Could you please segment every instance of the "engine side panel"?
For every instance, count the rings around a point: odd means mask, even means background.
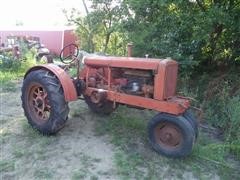
[[[119,92],[152,98],[158,100],[165,100],[171,97],[175,96],[177,80],[178,65],[176,61],[169,59],[151,59],[151,60],[140,58],[130,58],[114,57],[90,57],[85,59],[86,67],[83,71],[86,71],[79,76],[83,79],[86,78],[87,86],[96,87],[100,89],[110,90],[114,90]]]
[[[176,61],[166,59],[162,61],[160,61],[157,73],[155,76],[154,81],[154,99],[159,100],[165,100],[168,98],[175,96],[177,81],[177,79],[178,65]]]

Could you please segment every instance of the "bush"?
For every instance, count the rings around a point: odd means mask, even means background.
[[[0,55],[0,69],[3,70],[15,69],[16,68],[20,65],[20,61],[19,61],[15,59],[14,58],[11,53],[6,53],[8,54]]]
[[[186,96],[192,97],[198,101],[192,103],[193,106],[201,107],[203,111],[203,120],[209,124],[220,129],[223,134],[224,139],[224,143],[222,147],[225,151],[234,153],[240,160],[240,133],[239,129],[240,125],[240,82],[236,80],[239,79],[240,75],[239,70],[235,69],[228,72],[222,73],[224,72],[207,74],[195,77],[186,77],[182,78],[179,90],[181,92]]]
[[[18,59],[17,59],[13,56],[11,52],[9,53],[4,53],[0,55],[0,81],[2,85],[3,87],[5,83],[11,80],[13,80],[24,75],[27,70],[28,69],[36,64],[35,59],[34,61],[35,52],[33,51],[28,50],[25,46],[20,46],[21,52],[22,53],[20,58]]]

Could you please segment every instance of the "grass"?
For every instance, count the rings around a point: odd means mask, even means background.
[[[0,173],[5,172],[10,172],[15,170],[15,162],[10,160],[11,161],[7,160],[2,160],[1,158],[0,163]]]
[[[99,178],[96,175],[91,172],[91,168],[92,170],[95,166],[94,163],[97,163],[101,161],[101,159],[95,158],[93,158],[83,153],[81,153],[76,156],[75,154],[75,157],[79,156],[79,161],[81,164],[81,168],[78,169],[73,171],[71,179],[74,180],[82,179],[86,179],[88,176],[90,179],[91,180],[96,180]]]
[[[15,158],[20,158],[26,155],[26,150],[18,147],[16,146],[12,149],[14,149],[12,153],[13,154]]]
[[[20,75],[21,76],[23,75],[20,73],[14,73],[9,71],[5,72],[4,71],[0,71],[0,87],[2,92],[7,92],[11,91],[12,92],[16,91],[16,82],[15,84],[14,80],[19,79]]]
[[[71,179],[73,180],[77,180],[86,178],[88,176],[89,172],[85,169],[78,169],[80,170],[75,170],[73,173],[73,175]]]
[[[215,178],[215,176],[219,176],[224,179],[230,177],[235,180],[240,174],[236,167],[232,165],[228,158],[229,154],[226,152],[224,147],[221,142],[211,139],[208,134],[201,132],[200,133],[197,143],[196,143],[191,156],[184,159],[174,159],[166,158],[154,152],[149,146],[146,132],[147,120],[153,117],[153,112],[146,111],[142,112],[137,110],[124,107],[121,107],[109,117],[106,118],[102,121],[97,121],[97,134],[99,135],[110,134],[112,143],[116,145],[120,149],[115,154],[115,163],[118,173],[122,179],[167,179],[169,178],[186,179],[189,173],[192,177],[197,177],[201,179],[208,179]]]
[[[11,66],[7,67],[9,66],[6,67],[4,63],[0,60],[0,86],[1,92],[17,91],[16,90],[16,82],[13,81],[16,80],[17,80],[22,78],[27,70],[31,67],[35,65],[35,62],[33,58],[33,54],[32,56],[31,53],[27,53],[26,58],[27,56],[27,59],[23,61],[14,60],[10,58],[10,59],[8,60],[12,62]]]
[[[1,126],[0,127],[1,127],[0,130],[0,145],[5,145],[3,144],[7,143],[8,140],[11,135],[11,133],[8,129]]]
[[[97,115],[91,115],[95,120],[97,136],[108,134],[111,138],[111,142],[116,146],[116,151],[114,157],[114,163],[117,178],[124,179],[189,179],[189,177],[204,179],[211,179],[215,178],[216,174],[222,179],[237,179],[239,173],[228,161],[226,152],[221,150],[221,144],[217,141],[208,137],[208,135],[201,132],[197,143],[191,156],[185,159],[172,159],[166,158],[155,153],[149,146],[147,141],[146,128],[147,122],[154,114],[154,112],[146,111],[141,111],[120,106],[118,110],[108,117],[101,118]],[[54,179],[57,175],[58,166],[62,169],[68,167],[68,164],[58,162],[58,160],[63,159],[64,156],[56,156],[61,159],[54,159],[56,153],[60,154],[66,151],[71,151],[71,149],[64,149],[57,143],[62,141],[61,137],[66,139],[66,135],[54,136],[47,137],[40,134],[30,126],[25,118],[21,117],[16,121],[9,123],[11,122],[5,122],[4,126],[8,126],[16,125],[21,129],[21,132],[6,130],[2,131],[3,138],[8,138],[7,145],[12,147],[10,152],[11,158],[4,158],[4,161],[0,163],[0,169],[5,172],[10,172],[14,173],[25,172],[30,167],[33,179]],[[109,173],[115,173],[107,171],[95,172],[93,170],[101,159],[91,157],[83,152],[75,151],[65,158],[71,156],[77,159],[77,163],[72,165],[73,169],[70,169],[69,179],[97,179],[103,176],[107,177]],[[55,161],[58,165],[52,168],[52,164],[46,164],[49,159]],[[34,163],[29,167],[27,164]],[[76,107],[77,112],[80,107]],[[70,161],[66,158],[66,162]]]
[[[41,168],[36,170],[35,169],[34,175],[35,179],[52,179],[53,177],[53,173],[50,169],[46,168]]]
[[[139,153],[133,153],[129,154],[128,152],[127,156],[124,151],[119,151],[115,153],[115,163],[117,167],[117,171],[119,175],[120,175],[125,179],[133,176],[136,179],[140,179],[144,173],[145,168],[144,165],[145,164],[143,159]],[[139,168],[140,167],[142,168]]]

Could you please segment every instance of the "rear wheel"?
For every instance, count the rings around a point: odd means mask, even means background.
[[[105,100],[101,102],[97,103],[95,103],[93,102],[91,97],[85,95],[84,98],[86,103],[91,110],[95,113],[102,115],[108,115],[112,113],[116,108],[116,106],[114,109],[114,105],[113,102],[109,101],[110,100]]]
[[[195,133],[191,125],[184,117],[180,116],[176,116],[164,113],[160,113],[153,117],[151,121],[149,122],[148,126],[148,130],[149,140],[151,145],[155,151],[166,156],[171,157],[177,158],[180,157],[184,157],[190,154],[192,150],[195,138]]]
[[[22,88],[22,97],[21,95],[22,102],[22,106],[24,110],[25,116],[27,117],[28,121],[31,126],[39,131],[44,134],[54,134],[60,130],[64,125],[67,119],[69,111],[68,104],[65,100],[62,88],[59,81],[51,72],[44,70],[37,70],[29,73],[24,80]]]

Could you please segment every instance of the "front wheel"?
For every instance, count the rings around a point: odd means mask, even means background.
[[[192,150],[195,139],[195,132],[192,127],[190,123],[182,116],[176,116],[164,113],[160,113],[153,117],[152,119],[149,123],[148,126],[148,130],[149,140],[151,145],[155,151],[168,157],[179,158],[184,157],[190,154]]]
[[[67,120],[69,111],[68,104],[65,100],[62,87],[58,79],[50,72],[46,70],[37,70],[29,73],[26,77],[23,82],[21,100],[22,98],[22,106],[24,110],[25,116],[27,117],[29,124],[43,134],[49,135],[50,134],[54,134],[58,132],[64,125]]]
[[[191,125],[193,129],[195,132],[195,140],[197,140],[199,132],[198,127],[198,121],[194,115],[193,114],[191,110],[189,108],[188,111],[187,109],[183,115]]]

